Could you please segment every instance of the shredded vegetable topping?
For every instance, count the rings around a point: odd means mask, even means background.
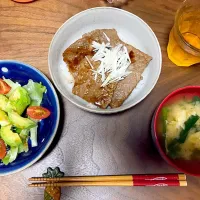
[[[100,61],[100,64],[96,71],[87,57],[86,58],[92,69],[94,75],[94,79],[97,80],[97,78],[98,74],[101,78],[102,84],[101,86],[104,87],[111,83],[119,81],[123,79],[131,73],[131,71],[128,71],[128,67],[130,66],[131,62],[127,49],[124,45],[120,44],[114,47],[111,46],[110,41],[110,40],[106,34],[104,33],[106,38],[109,42],[105,44],[104,42],[101,44],[94,41],[93,40],[92,46],[94,49],[95,54],[92,58],[92,61]]]

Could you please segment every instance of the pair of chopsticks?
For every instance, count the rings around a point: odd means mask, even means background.
[[[49,186],[53,187],[57,186],[59,187],[74,186],[187,186],[186,175],[184,174],[160,174],[156,175],[128,175],[106,176],[85,176],[77,177],[79,176],[71,177],[52,178],[34,177],[30,178],[29,181],[34,181],[34,183],[29,184],[29,187],[45,187]]]

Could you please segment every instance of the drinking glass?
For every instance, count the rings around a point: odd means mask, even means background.
[[[185,0],[182,4],[180,8],[178,10],[175,17],[175,22],[169,36],[169,41],[167,49],[168,56],[170,60],[178,66],[180,66],[187,67],[197,63],[200,63],[200,1],[198,0]]]

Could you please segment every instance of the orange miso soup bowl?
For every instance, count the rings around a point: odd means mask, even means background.
[[[187,174],[200,177],[200,159],[192,159],[188,160],[180,159],[173,159],[167,155],[165,147],[165,141],[162,129],[163,124],[162,117],[162,111],[163,107],[166,107],[174,103],[183,97],[188,97],[189,99],[195,96],[196,98],[196,96],[200,97],[200,86],[185,86],[187,87],[180,88],[176,90],[171,93],[166,97],[164,99],[160,104],[156,110],[152,120],[151,129],[152,137],[155,145],[160,154],[165,161],[170,165],[179,171]]]

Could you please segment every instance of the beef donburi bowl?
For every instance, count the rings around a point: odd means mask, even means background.
[[[74,16],[65,22],[57,32],[52,40],[49,51],[49,67],[52,78],[57,88],[62,94],[66,98],[79,107],[92,112],[105,114],[119,112],[127,109],[135,105],[144,99],[151,91],[155,85],[159,77],[161,69],[161,53],[159,44],[155,35],[149,26],[142,20],[138,17],[128,12],[114,8],[94,8],[82,12]]]

